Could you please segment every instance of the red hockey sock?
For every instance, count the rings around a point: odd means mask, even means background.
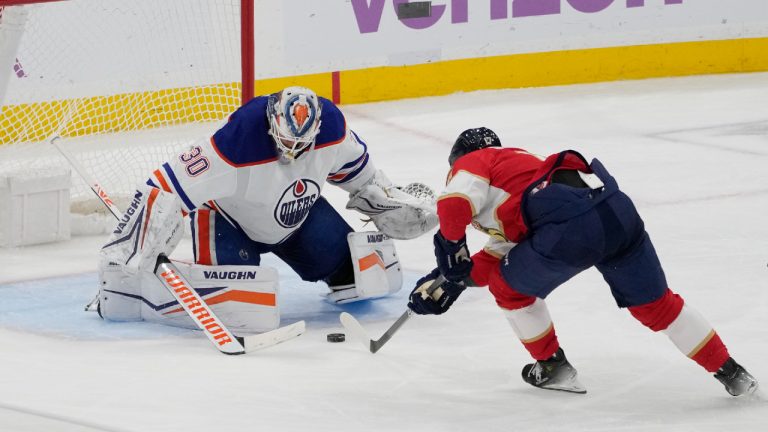
[[[547,332],[537,339],[533,340],[521,341],[532,357],[536,360],[545,360],[551,357],[556,352],[559,347],[559,343],[555,331],[553,324]]]
[[[691,353],[690,358],[706,369],[709,372],[714,373],[721,367],[730,356],[728,352],[727,348],[718,335],[713,330],[710,338],[704,342],[702,347],[695,352]]]
[[[630,313],[642,323],[654,331],[663,331],[677,347],[683,353],[703,367],[709,372],[716,372],[725,362],[729,356],[727,348],[708,322],[696,310],[685,304],[682,298],[668,289],[660,299],[648,304],[629,308]]]
[[[644,305],[628,307],[628,309],[632,316],[655,332],[665,330],[678,316],[683,307],[684,303],[683,299],[678,295],[667,289],[664,295],[655,301]]]

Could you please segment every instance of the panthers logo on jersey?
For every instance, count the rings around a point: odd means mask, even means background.
[[[320,189],[317,183],[309,179],[300,179],[292,183],[283,193],[275,208],[274,215],[276,221],[284,228],[292,228],[298,226],[306,217],[312,206],[320,194]]]
[[[471,223],[474,228],[480,231],[497,240],[505,242],[510,241],[506,237],[504,233],[498,229],[485,227],[476,221],[473,220]]]

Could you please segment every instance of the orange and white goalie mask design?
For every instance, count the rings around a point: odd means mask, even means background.
[[[321,105],[315,92],[307,88],[295,86],[286,88],[280,92],[270,95],[268,102],[267,112],[270,129],[269,133],[273,138],[282,162],[291,162],[304,152],[312,147],[320,130]]]

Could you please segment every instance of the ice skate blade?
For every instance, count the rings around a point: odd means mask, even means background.
[[[586,387],[579,381],[577,371],[565,359],[562,364],[550,368],[550,377],[542,377],[542,372],[546,369],[539,363],[526,365],[523,369],[522,373],[523,381],[535,387],[547,390],[556,390],[579,394],[586,394]]]
[[[759,384],[757,381],[753,381],[749,386],[743,393],[739,394],[733,394],[731,393],[732,396],[742,398],[751,398],[758,397],[758,394]]]
[[[716,374],[715,378],[722,383],[729,394],[734,397],[748,397],[754,395],[757,391],[760,383],[749,373],[739,366],[740,370],[734,376],[729,379]]]
[[[577,373],[572,368],[572,373],[567,375],[566,377],[555,377],[544,383],[536,384],[526,381],[534,387],[546,390],[554,390],[580,394],[585,394],[587,391],[585,387],[578,379]]]
[[[580,394],[586,394],[587,392],[586,388],[578,382],[574,382],[567,385],[562,384],[558,385],[557,384],[546,386],[548,385],[540,386],[533,386],[545,390],[553,390],[566,392]]]

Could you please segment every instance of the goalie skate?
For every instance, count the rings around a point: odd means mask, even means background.
[[[524,381],[536,387],[544,389],[564,391],[583,394],[586,393],[585,387],[579,382],[576,370],[567,360],[561,347],[550,359],[545,360],[541,360],[531,364],[527,364],[522,371],[522,376]]]
[[[724,385],[727,392],[733,396],[738,396],[746,394],[751,394],[755,393],[758,387],[758,381],[740,365],[730,357],[721,368],[717,372],[714,377]]]

